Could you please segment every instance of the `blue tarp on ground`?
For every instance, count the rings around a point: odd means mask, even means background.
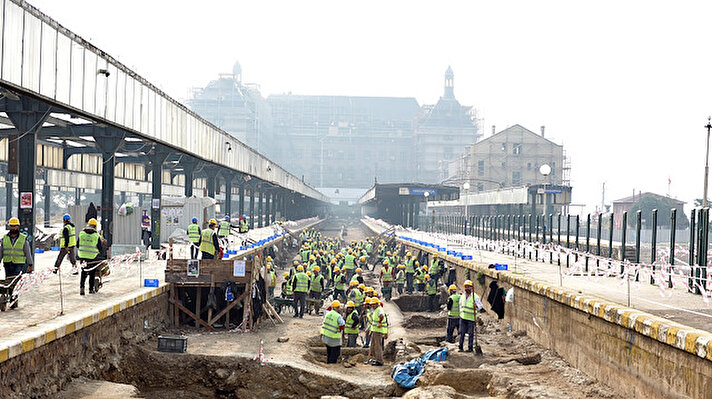
[[[404,388],[410,389],[415,387],[418,379],[424,372],[426,361],[430,360],[435,361],[445,361],[448,353],[448,348],[444,347],[430,350],[420,357],[399,365],[394,366],[391,376],[398,385]]]

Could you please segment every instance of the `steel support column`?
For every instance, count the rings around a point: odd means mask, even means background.
[[[50,227],[50,215],[51,195],[51,191],[50,186],[48,180],[48,173],[46,169],[44,169],[42,174],[44,182],[43,187],[43,195],[44,199],[43,203],[44,207],[44,227]]]
[[[249,224],[250,228],[254,228],[255,227],[254,218],[254,214],[255,192],[255,185],[250,183],[249,188],[250,192],[249,207]]]
[[[245,187],[246,183],[242,182],[239,186],[239,190],[238,194],[239,200],[239,214],[244,216],[245,212],[245,203],[244,205],[245,199]]]
[[[185,159],[180,162],[183,168],[185,184],[184,182],[184,195],[188,198],[193,196],[193,188],[194,172],[198,165],[198,161],[194,159]]]
[[[13,187],[12,176],[6,173],[6,181],[5,185],[6,193],[6,223],[12,216],[12,211],[13,191]]]
[[[170,152],[167,148],[157,145],[156,144],[148,155],[151,162],[152,180],[151,222],[151,249],[160,249],[160,239],[161,227],[160,223],[161,207],[162,185],[162,180],[163,164]]]
[[[225,182],[225,205],[224,214],[232,217],[232,181],[234,180],[235,174],[230,172],[223,171],[222,175],[223,175]]]
[[[98,148],[101,152],[103,161],[102,166],[102,180],[100,213],[101,217],[101,228],[103,237],[107,240],[107,246],[110,247],[113,242],[113,222],[114,200],[115,174],[115,154],[118,149],[123,143],[124,132],[117,129],[103,129],[97,128],[94,138]]]
[[[9,142],[10,156],[17,160],[16,168],[18,176],[18,190],[19,194],[17,215],[20,222],[20,231],[27,234],[30,247],[34,252],[35,210],[36,147],[36,135],[50,114],[51,108],[45,104],[30,98],[23,97],[18,100],[6,99],[5,112],[18,132],[18,136],[11,136]]]
[[[262,184],[260,184],[258,196],[258,222],[257,226],[258,228],[263,227],[263,215],[264,217],[263,208],[264,193]]]

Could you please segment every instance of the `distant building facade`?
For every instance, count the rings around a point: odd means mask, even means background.
[[[448,172],[446,183],[453,183],[462,186],[465,182],[469,182],[471,192],[479,192],[511,187],[520,187],[544,184],[560,186],[569,186],[569,180],[568,176],[569,168],[563,146],[555,143],[545,138],[542,126],[542,134],[537,134],[519,125],[514,125],[480,141],[469,146],[467,153],[458,159],[449,163]],[[540,167],[547,163],[551,168],[551,173],[546,177],[540,173]]]
[[[646,197],[651,197],[669,205],[664,208],[659,209],[659,225],[661,225],[669,219],[670,209],[676,209],[678,220],[678,228],[682,227],[686,227],[689,223],[684,212],[684,202],[674,198],[650,192],[639,192],[638,194],[619,199],[612,201],[612,210],[614,217],[614,228],[621,229],[623,225],[622,221],[624,212],[629,212],[634,205]],[[635,215],[627,215],[629,226],[632,220],[634,220]],[[642,217],[646,218],[650,216],[646,214]]]
[[[454,74],[449,66],[445,76],[445,92],[436,105],[420,106],[415,98],[300,95],[285,94],[271,95],[264,99],[255,87],[241,83],[241,68],[237,63],[232,75],[226,75],[197,91],[188,103],[194,111],[265,155],[295,175],[300,176],[310,185],[323,188],[369,188],[375,183],[406,182],[439,183],[446,174],[448,161],[461,157],[467,145],[480,137],[472,107],[460,105],[454,96]]]
[[[272,113],[269,104],[262,96],[257,85],[242,83],[242,70],[240,64],[236,61],[232,74],[221,74],[217,80],[212,81],[204,88],[194,89],[193,96],[188,102],[189,107],[199,115],[254,149],[270,158],[273,156]]]

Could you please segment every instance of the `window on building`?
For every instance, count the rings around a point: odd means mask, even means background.
[[[530,170],[532,169],[532,164],[530,163],[527,164],[527,169]]]
[[[484,162],[485,161],[482,160],[478,161],[478,176],[483,176],[485,172],[485,169]]]
[[[512,147],[512,152],[514,155],[518,155],[521,154],[521,143],[514,143]]]
[[[521,172],[517,171],[513,171],[515,172],[512,172],[512,185],[519,186],[517,185],[521,185]]]
[[[506,162],[502,162],[501,165],[502,168],[506,168]]]
[[[501,148],[502,152],[506,152],[507,151],[507,147],[506,143],[502,143],[501,146]]]
[[[482,183],[477,183],[477,191],[483,191],[484,189],[484,184]]]

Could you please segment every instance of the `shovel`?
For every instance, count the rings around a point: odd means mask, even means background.
[[[478,328],[477,323],[475,320],[474,333],[475,343],[474,348],[475,354],[478,356],[483,356],[483,351],[481,347],[478,342]]]

